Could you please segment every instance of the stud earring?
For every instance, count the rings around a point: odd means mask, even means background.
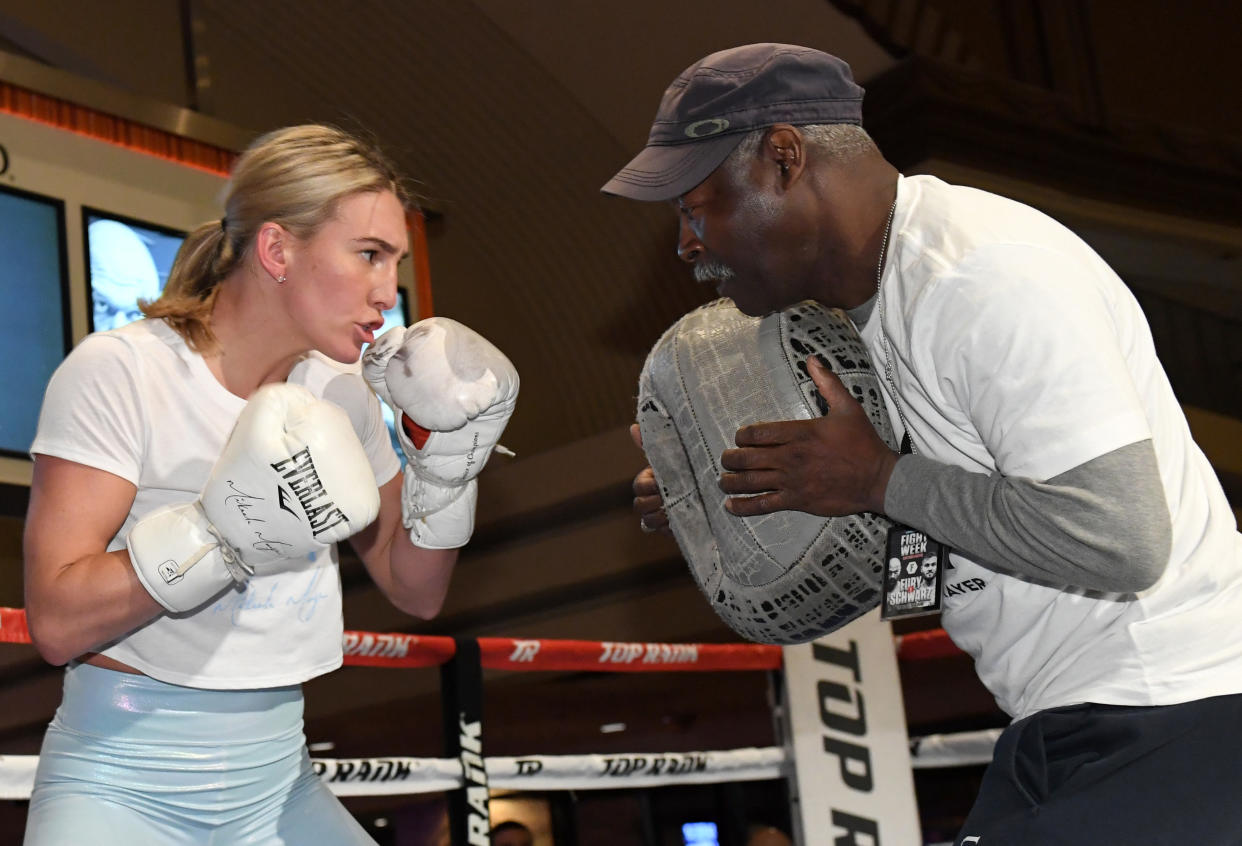
[[[277,282],[281,285],[285,284],[287,280],[286,276],[282,274],[277,277]]]

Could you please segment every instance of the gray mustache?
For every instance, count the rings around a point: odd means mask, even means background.
[[[702,260],[695,263],[693,270],[694,277],[697,282],[706,283],[728,281],[735,275],[733,269],[726,264],[717,260]]]

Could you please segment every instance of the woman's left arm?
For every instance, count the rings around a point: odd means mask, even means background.
[[[438,614],[444,602],[458,555],[458,549],[428,549],[416,546],[410,541],[410,533],[402,524],[402,474],[398,473],[380,488],[381,503],[378,517],[371,525],[350,539],[352,545],[362,560],[373,580],[394,605],[405,612],[423,619],[431,619]]]
[[[469,327],[447,318],[431,317],[406,328],[392,328],[369,346],[361,361],[362,377],[395,413],[397,420],[397,439],[408,462],[403,472],[381,486],[381,510],[376,522],[352,540],[374,580],[398,608],[426,619],[435,616],[442,606],[459,550],[473,534],[479,472],[484,468],[514,409],[520,385],[516,368],[501,351]],[[411,515],[407,532],[404,516]]]

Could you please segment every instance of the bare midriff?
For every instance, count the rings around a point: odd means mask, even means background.
[[[106,669],[133,674],[137,674],[142,675],[142,672],[122,662],[99,653],[91,652],[83,655],[80,659],[82,663],[86,663]]]

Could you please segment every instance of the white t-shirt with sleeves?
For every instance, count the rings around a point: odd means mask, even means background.
[[[145,320],[85,338],[54,373],[46,392],[31,454],[51,455],[110,472],[136,485],[136,497],[122,526],[107,549],[125,549],[125,538],[136,521],[159,506],[193,501],[198,496],[246,401],[226,390],[209,371],[204,360],[161,320]],[[298,683],[341,666],[342,657],[342,598],[335,547],[281,573],[257,573],[244,589],[232,588],[193,612],[161,615],[99,650],[104,654],[168,683],[212,689],[264,688]],[[296,364],[288,379],[346,409],[365,449],[378,486],[400,471],[374,394],[359,377],[314,352]]]
[[[1170,562],[1160,582],[1138,596],[1107,596],[1060,590],[996,572],[953,552],[945,581],[942,624],[957,644],[975,658],[977,672],[1003,709],[1017,718],[1051,707],[1087,702],[1130,705],[1169,704],[1242,691],[1242,535],[1210,465],[1194,441],[1156,354],[1145,316],[1124,283],[1080,238],[1040,212],[996,195],[921,176],[900,178],[889,251],[876,308],[861,330],[881,377],[889,412],[898,432],[907,427],[917,453],[973,471],[1046,480],[1123,446],[1151,438],[1172,518],[1173,540]]]

